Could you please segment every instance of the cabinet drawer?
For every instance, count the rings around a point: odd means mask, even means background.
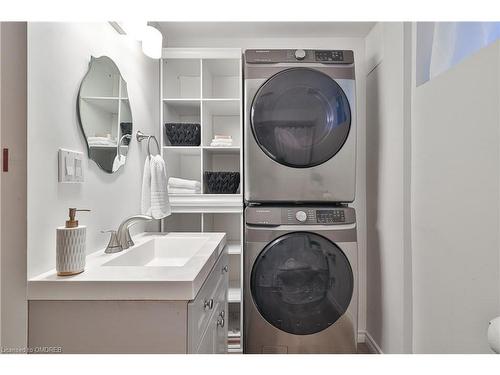
[[[227,247],[225,247],[214,267],[211,271],[195,299],[188,303],[188,352],[192,353],[195,352],[211,318],[220,303],[221,288],[226,289],[221,295],[227,295],[227,285],[224,281],[228,276],[227,270],[228,262]]]

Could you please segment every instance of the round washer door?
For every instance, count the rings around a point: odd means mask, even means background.
[[[308,68],[291,68],[275,74],[260,87],[253,100],[250,116],[251,128],[256,141],[262,150],[273,160],[286,166],[298,168],[306,168],[319,165],[327,161],[340,151],[348,136],[351,124],[351,111],[347,97],[337,82],[322,72]]]
[[[340,248],[328,239],[315,233],[305,232],[292,232],[278,238],[266,246],[258,256],[253,266],[251,276],[251,293],[255,304],[258,310],[268,323],[281,330],[291,334],[302,335],[312,334],[322,331],[336,322],[346,311],[352,298],[354,281],[351,267],[347,258]]]

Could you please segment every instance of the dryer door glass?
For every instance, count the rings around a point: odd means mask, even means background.
[[[271,158],[277,162],[290,167],[303,168],[311,167],[324,163],[334,156],[342,147],[346,140],[349,133],[351,122],[351,111],[346,95],[338,84],[332,78],[321,72],[308,68],[291,68],[278,73],[265,82],[257,92],[252,103],[250,118],[252,131],[257,142],[263,151]]]
[[[272,325],[281,330],[292,334],[301,335],[313,334],[322,331],[336,322],[346,311],[352,298],[354,281],[351,267],[347,258],[340,248],[328,239],[315,233],[303,232],[293,232],[278,238],[264,248],[255,261],[251,275],[251,293],[255,304],[261,315]]]

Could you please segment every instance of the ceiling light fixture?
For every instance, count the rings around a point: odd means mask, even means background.
[[[151,58],[160,59],[162,55],[162,48],[163,38],[161,32],[155,28],[151,26],[146,26],[143,33],[142,44],[142,50],[145,55]]]
[[[147,25],[147,22],[133,21],[118,22],[114,21],[109,23],[111,24],[119,34],[126,35],[137,41],[142,41],[142,50],[145,55],[151,58],[160,59],[162,54],[163,37],[160,31],[153,27]]]

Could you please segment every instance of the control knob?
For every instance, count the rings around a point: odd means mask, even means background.
[[[306,56],[306,51],[302,49],[299,49],[295,51],[295,58],[298,60],[303,60]]]
[[[307,216],[305,212],[303,211],[297,211],[295,215],[296,219],[300,222],[305,222],[307,220]]]

